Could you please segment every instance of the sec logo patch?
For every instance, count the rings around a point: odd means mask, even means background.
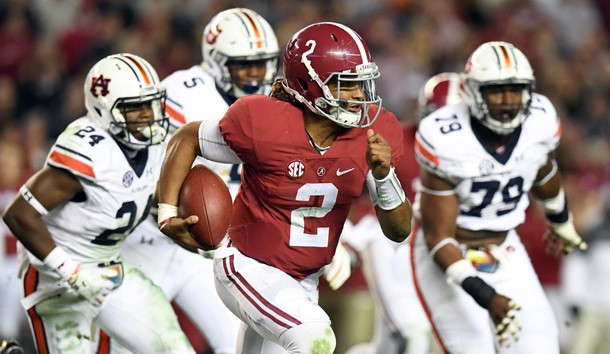
[[[124,174],[123,179],[123,186],[125,187],[129,187],[133,183],[134,177],[133,173],[132,171],[128,171]]]
[[[286,171],[289,177],[294,178],[298,178],[302,176],[304,174],[305,166],[303,162],[299,160],[296,160],[289,163],[286,169]]]

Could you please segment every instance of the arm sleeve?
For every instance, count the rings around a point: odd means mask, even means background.
[[[199,128],[199,146],[203,157],[209,160],[223,163],[238,164],[243,163],[240,159],[225,141],[219,128],[218,121],[212,121],[202,121]]]
[[[252,128],[255,117],[252,117],[245,100],[243,98],[238,100],[230,106],[224,117],[220,121],[218,125],[223,139],[230,147],[243,163],[253,163],[257,161],[255,141]]]

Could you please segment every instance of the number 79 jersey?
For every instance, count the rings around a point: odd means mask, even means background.
[[[530,112],[520,127],[514,133],[508,143],[499,150],[495,150],[481,142],[472,128],[472,122],[467,105],[463,103],[445,106],[423,119],[419,125],[415,143],[416,156],[421,166],[430,172],[452,183],[459,202],[458,227],[470,230],[480,230],[501,231],[513,229],[525,221],[525,211],[529,204],[528,194],[541,167],[545,165],[549,153],[553,151],[559,142],[561,131],[561,126],[554,107],[546,97],[539,94],[533,94]]]
[[[139,152],[132,165],[127,159],[116,141],[105,131],[98,128],[87,118],[80,118],[71,123],[59,137],[49,152],[46,163],[50,166],[66,170],[74,175],[81,183],[84,192],[78,194],[70,201],[53,209],[43,219],[57,245],[67,251],[74,260],[83,263],[95,263],[117,259],[120,254],[120,248],[128,234],[145,218],[151,207],[163,156],[163,144],[155,145]]]

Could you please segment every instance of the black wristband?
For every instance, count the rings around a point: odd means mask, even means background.
[[[495,289],[489,285],[483,280],[476,276],[472,276],[465,278],[461,285],[464,290],[483,308],[487,309],[493,297],[496,293]]]
[[[550,222],[554,224],[559,224],[563,223],[567,221],[569,217],[569,212],[567,200],[566,200],[564,205],[564,209],[560,212],[558,214],[554,214],[546,213],[546,217],[549,221]]]

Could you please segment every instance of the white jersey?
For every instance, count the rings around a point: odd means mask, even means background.
[[[198,64],[186,70],[176,71],[164,79],[162,83],[167,89],[166,112],[170,119],[172,131],[187,123],[202,120],[211,121],[219,121],[223,117],[232,101],[229,97],[222,95],[217,88],[213,77],[209,74]],[[234,197],[240,182],[240,169],[239,165],[224,164],[198,158],[197,162],[206,165],[223,178],[229,185],[232,194]]]
[[[84,192],[78,194],[70,201],[51,210],[48,215],[42,217],[57,246],[65,250],[76,261],[83,264],[89,264],[118,259],[121,247],[126,237],[148,214],[152,203],[164,149],[162,145],[153,146],[140,152],[133,165],[127,159],[116,141],[105,131],[97,127],[88,118],[84,117],[73,121],[59,137],[51,149],[47,158],[48,165],[66,170],[73,174],[81,183]],[[35,256],[29,254],[30,262],[37,265],[42,264]]]
[[[457,226],[464,229],[477,230],[504,231],[514,228],[525,221],[525,211],[529,203],[527,194],[531,188],[539,170],[547,162],[548,154],[556,148],[561,134],[561,126],[554,107],[545,96],[533,93],[530,112],[511,140],[503,147],[503,151],[495,151],[481,142],[471,127],[471,119],[467,105],[463,103],[446,106],[437,110],[420,122],[416,139],[416,156],[421,166],[436,175],[447,180],[455,185],[454,191],[459,199],[460,208],[457,220]]]

